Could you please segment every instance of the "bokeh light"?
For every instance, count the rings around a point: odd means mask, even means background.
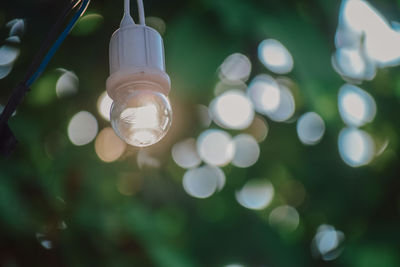
[[[221,80],[228,82],[242,82],[247,81],[250,75],[251,71],[251,63],[247,56],[239,53],[235,53],[226,58],[222,64],[220,68],[219,76]]]
[[[108,127],[102,130],[98,135],[95,141],[95,150],[97,155],[102,161],[107,162],[112,162],[118,160],[126,150],[126,143],[119,138],[115,133],[112,128]]]
[[[333,226],[323,224],[318,227],[317,232],[313,240],[312,247],[312,252],[315,257],[321,256],[323,260],[328,261],[333,260],[340,256],[343,251],[343,244],[345,237],[344,233],[336,230]]]
[[[212,129],[205,131],[201,133],[197,141],[197,149],[201,159],[205,162],[211,165],[220,166],[224,166],[230,163],[234,157],[235,151],[235,147],[231,137],[228,133],[222,130]]]
[[[125,173],[118,177],[116,184],[117,190],[123,195],[127,196],[131,196],[135,194],[141,190],[143,181],[141,176],[135,173]]]
[[[345,128],[340,132],[338,141],[339,151],[341,157],[345,163],[352,167],[357,167],[361,166],[366,165],[371,162],[375,154],[375,145],[373,140],[371,136],[365,131],[354,128]]]
[[[11,72],[13,68],[13,65],[11,64],[7,64],[9,65],[0,65],[0,79],[2,79],[9,75]]]
[[[78,92],[79,83],[79,79],[75,73],[74,72],[63,69],[59,69],[62,73],[58,80],[56,84],[56,91],[57,97],[61,98],[75,94]]]
[[[208,198],[218,190],[221,190],[225,183],[225,176],[223,172],[218,168],[214,166],[206,165],[204,166],[188,170],[184,175],[182,183],[184,189],[190,196],[198,198]]]
[[[272,113],[278,109],[281,99],[281,91],[278,84],[275,79],[268,75],[261,74],[255,77],[250,84],[248,88],[247,93],[249,97],[253,103],[256,110],[260,113],[266,115]]]
[[[10,30],[9,32],[9,36],[17,36],[21,38],[25,31],[25,23],[24,19],[17,18],[8,22],[6,25]]]
[[[8,65],[14,63],[14,62],[18,57],[20,53],[20,50],[17,48],[13,46],[5,44],[6,45],[1,46],[0,49],[0,65],[5,66],[3,65]]]
[[[272,39],[268,39],[261,42],[258,49],[258,55],[261,62],[271,71],[278,74],[285,74],[290,72],[293,68],[294,62],[291,54],[282,43],[276,40]]]
[[[140,169],[149,168],[151,168],[156,169],[161,167],[161,163],[160,160],[153,155],[152,154],[149,150],[150,149],[143,148],[141,149],[140,149],[137,155],[137,163]]]
[[[376,68],[362,52],[359,48],[349,47],[338,48],[333,57],[333,65],[336,71],[345,78],[349,78],[356,81],[361,80],[371,80],[375,77],[376,73]]]
[[[233,140],[235,147],[235,152],[234,157],[232,161],[232,165],[242,168],[246,168],[252,166],[258,161],[260,153],[260,149],[257,142],[252,135],[245,134],[241,134],[234,137]]]
[[[242,81],[229,82],[229,81],[220,80],[216,85],[214,89],[214,95],[217,96],[218,96],[227,91],[234,90],[245,91],[247,87],[246,83]]]
[[[362,44],[363,50],[368,58],[372,60],[377,66],[382,67],[395,66],[400,64],[400,52],[398,49],[400,42],[400,33],[393,29],[387,20],[372,6],[367,1],[355,0],[348,0],[342,2],[342,4],[339,19],[339,25],[342,29],[342,38],[336,41],[337,47],[344,46],[356,46]]]
[[[269,221],[270,225],[282,231],[287,232],[292,232],[296,230],[299,225],[300,221],[300,217],[296,209],[292,207],[287,205],[283,205],[278,207],[271,211],[269,215]]]
[[[349,126],[361,126],[367,123],[372,122],[375,117],[376,113],[376,105],[375,101],[372,96],[363,90],[353,85],[346,84],[341,87],[338,96],[338,100],[339,112],[344,122]]]
[[[280,86],[280,100],[278,108],[275,110],[266,114],[271,120],[278,122],[283,122],[289,120],[294,115],[295,109],[295,102],[294,97],[290,89],[285,86],[281,85]]]
[[[146,24],[148,26],[156,30],[161,34],[159,35],[164,35],[164,34],[166,30],[166,24],[164,20],[158,17],[154,17],[150,16],[145,18]]]
[[[40,244],[41,246],[47,250],[51,250],[54,246],[53,242],[46,234],[37,232],[39,233],[36,233],[36,238]]]
[[[272,202],[274,195],[274,188],[272,184],[267,180],[259,180],[255,179],[247,182],[242,189],[236,192],[236,199],[240,205],[248,209],[261,210],[265,208]]]
[[[79,36],[92,34],[93,33],[100,29],[103,24],[104,19],[102,15],[101,14],[91,13],[93,14],[88,14],[81,17],[78,22],[75,26],[72,32],[73,35],[79,35]]]
[[[81,111],[73,116],[69,123],[68,128],[68,136],[70,140],[74,145],[78,146],[82,146],[87,144],[93,141],[97,134],[98,130],[98,124],[96,118],[90,113],[86,111]]]
[[[313,112],[309,112],[304,114],[298,119],[297,124],[297,133],[300,140],[303,144],[309,145],[313,145],[318,143],[322,138],[325,132],[325,124],[323,120],[317,113]]]
[[[208,107],[200,104],[196,106],[196,110],[199,121],[202,127],[207,128],[211,125],[212,121]]]
[[[201,160],[199,155],[197,151],[196,140],[192,138],[188,138],[177,143],[172,147],[172,157],[176,164],[181,167],[187,169],[196,167],[200,165],[201,164]]]
[[[254,116],[254,112],[253,105],[244,92],[237,90],[231,90],[222,94],[215,99],[210,105],[210,111],[212,115],[213,120],[219,125],[224,128],[240,130],[249,127],[253,120]]]
[[[113,101],[108,95],[106,91],[104,91],[99,97],[97,103],[97,107],[98,111],[102,118],[103,118],[108,121],[110,121],[110,111]]]
[[[256,115],[254,119],[252,124],[250,126],[245,132],[253,136],[257,141],[258,142],[262,142],[267,138],[269,130],[269,128],[268,124],[266,120],[260,116]]]

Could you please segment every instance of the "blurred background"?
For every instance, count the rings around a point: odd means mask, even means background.
[[[110,99],[105,92],[105,82],[108,76],[108,43],[122,17],[123,1],[94,0],[10,121],[10,125],[20,143],[10,159],[0,159],[0,266],[134,266],[189,267],[193,266],[250,267],[336,266],[379,267],[400,267],[400,173],[398,133],[400,129],[400,74],[400,1],[390,0],[371,1],[279,0],[211,0],[171,1],[145,0],[146,22],[162,34],[165,44],[167,70],[172,80],[171,100],[174,116],[172,128],[161,142],[147,149],[129,147],[114,135],[109,122]],[[16,0],[1,2],[0,11],[0,107],[4,107],[13,88],[22,78],[33,57],[67,0]],[[133,0],[132,9],[137,21],[136,4]]]

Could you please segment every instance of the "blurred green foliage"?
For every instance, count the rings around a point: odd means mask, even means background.
[[[111,35],[118,26],[122,13],[122,1],[92,0],[90,8],[56,55],[45,73],[32,89],[10,123],[19,143],[16,152],[8,159],[0,159],[0,266],[159,266],[163,267],[222,266],[238,262],[246,266],[267,266],[271,267],[318,266],[400,267],[400,233],[399,229],[400,207],[399,123],[400,79],[397,68],[381,70],[375,80],[361,85],[375,97],[379,113],[373,123],[365,127],[374,137],[391,140],[387,149],[367,167],[352,168],[343,163],[338,153],[337,140],[340,129],[344,127],[337,110],[337,91],[344,82],[333,70],[331,63],[340,2],[319,0],[305,1],[218,0],[168,1],[144,1],[147,15],[162,18],[166,23],[165,42],[167,70],[174,85],[171,94],[175,115],[173,128],[165,140],[149,152],[163,163],[161,168],[139,167],[136,161],[138,151],[132,148],[116,163],[104,163],[96,155],[93,143],[80,147],[72,145],[67,136],[68,122],[75,113],[86,110],[97,116],[100,130],[110,125],[98,115],[96,104],[98,96],[104,91],[108,70],[108,43]],[[282,41],[294,57],[295,68],[289,76],[296,84],[296,116],[310,110],[320,113],[328,126],[322,143],[312,147],[303,146],[297,138],[295,123],[271,123],[268,137],[261,145],[261,157],[255,166],[245,169],[228,166],[224,168],[227,179],[226,188],[206,200],[193,199],[185,193],[181,183],[184,171],[173,162],[170,151],[172,145],[184,137],[196,137],[203,130],[196,118],[195,104],[209,104],[218,78],[216,72],[223,60],[232,53],[239,52],[248,56],[253,64],[252,76],[269,72],[257,60],[257,44],[268,37]],[[5,104],[12,89],[20,80],[46,33],[67,1],[40,0],[16,0],[3,3],[0,8],[0,40],[7,38],[6,22],[16,18],[26,18],[27,28],[20,46],[21,55],[10,75],[0,81],[0,102]],[[276,195],[270,207],[261,211],[246,210],[235,201],[235,192],[250,178],[268,178],[275,187]],[[320,224],[332,224],[346,235],[343,253],[332,262],[312,257],[311,243]],[[275,207],[282,204],[296,205],[295,190],[288,185],[294,182],[302,184],[306,193],[305,199],[297,208],[300,215],[300,225],[296,231],[289,233],[272,228],[268,223],[268,214]],[[61,99],[56,98],[55,84],[59,76],[57,67],[74,71],[80,79],[79,94]],[[116,186],[122,176],[137,177],[140,188],[131,196],[122,195]],[[372,1],[389,18],[395,20],[400,16],[399,1]],[[45,249],[42,240],[51,241],[51,249]],[[62,221],[68,226],[63,230]]]

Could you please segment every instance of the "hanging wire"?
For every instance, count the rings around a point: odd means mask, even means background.
[[[28,81],[26,84],[29,88],[31,86],[42,73],[46,67],[68,35],[78,20],[81,16],[86,10],[90,2],[90,0],[83,0],[83,1],[79,9],[69,23],[65,28],[56,41],[52,46],[42,61],[40,65],[37,70]]]
[[[141,25],[145,25],[145,16],[144,9],[143,0],[137,0],[138,10],[140,23]]]
[[[50,31],[27,71],[24,79],[13,91],[3,111],[0,116],[0,152],[5,155],[9,155],[14,148],[16,143],[16,140],[9,127],[6,123],[22,101],[26,93],[29,91],[30,87],[42,73],[54,55],[68,35],[80,17],[86,10],[91,0],[75,0],[70,2],[69,2],[57,21]],[[69,14],[80,2],[81,4],[78,10],[62,32],[52,45],[51,44],[56,37],[63,23]]]

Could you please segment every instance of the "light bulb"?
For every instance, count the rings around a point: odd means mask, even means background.
[[[166,134],[171,126],[172,118],[172,110],[167,96],[169,93],[171,85],[169,76],[165,71],[165,65],[163,41],[159,33],[155,30],[145,25],[144,21],[140,24],[135,24],[132,19],[125,19],[129,14],[125,12],[125,18],[121,23],[120,28],[113,35],[110,42],[110,75],[107,81],[107,93],[113,100],[110,117],[112,126],[117,135],[128,144],[138,147],[144,147],[152,145],[161,140]]]
[[[121,89],[124,93],[120,96],[116,97],[111,109],[111,123],[114,130],[119,137],[127,143],[133,146],[142,147],[153,145],[159,141],[165,136],[171,125],[172,119],[172,110],[168,98],[163,94],[155,90],[152,90],[151,85],[145,84],[136,84],[136,85]]]

